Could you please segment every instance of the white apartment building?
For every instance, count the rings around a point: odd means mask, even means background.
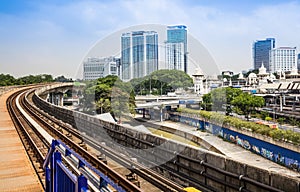
[[[117,67],[118,69],[117,62],[118,58],[112,57],[101,58],[93,57],[89,57],[83,64],[83,79],[86,80],[93,80],[104,77],[108,75],[118,75],[118,72]]]
[[[269,68],[271,73],[277,72],[280,71],[282,72],[291,71],[293,67],[297,66],[297,62],[296,47],[281,47],[277,48],[270,50],[270,59]]]

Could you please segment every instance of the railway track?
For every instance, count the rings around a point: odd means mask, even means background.
[[[56,126],[59,131],[65,133],[67,137],[77,141],[81,147],[88,151],[90,147],[104,154],[114,161],[125,167],[130,168],[131,172],[135,173],[158,188],[164,191],[184,191],[183,187],[172,181],[166,178],[154,171],[136,162],[132,161],[132,159],[128,157],[121,155],[120,152],[117,152],[113,149],[107,146],[97,142],[93,139],[81,133],[77,130],[57,119],[33,106],[34,110],[39,111],[42,117],[46,117],[52,124]],[[86,159],[92,159],[91,153],[86,154],[79,151],[76,151]],[[63,136],[58,138],[67,143],[69,143]],[[96,164],[96,163],[90,160],[90,163]]]
[[[20,100],[20,105],[24,110],[33,119],[49,133],[53,138],[61,140],[73,149],[95,167],[102,172],[107,174],[107,176],[111,178],[121,185],[127,191],[141,191],[138,187],[127,180],[111,169],[102,161],[97,158],[97,155],[92,155],[90,152],[90,147],[98,150],[105,154],[123,166],[130,167],[130,171],[137,174],[163,191],[184,191],[181,186],[174,182],[167,179],[150,169],[136,162],[133,162],[132,159],[123,156],[106,146],[96,142],[86,136],[83,135],[75,129],[59,120],[58,120],[37,108],[30,103],[32,94],[33,94],[34,90],[28,91],[27,89],[27,93],[20,93],[23,91],[20,91],[13,95],[7,104],[10,109],[10,113],[15,123],[19,127],[18,131],[23,142],[33,156],[32,159],[33,164],[37,164],[36,169],[40,176],[42,184],[44,180],[43,170],[41,168],[50,144],[46,142],[42,135],[29,123],[21,112],[17,110],[17,100]]]
[[[15,126],[21,140],[36,172],[41,183],[44,189],[45,189],[45,178],[44,171],[42,168],[43,162],[46,156],[48,149],[49,145],[50,144],[45,142],[45,140],[40,139],[42,138],[39,132],[37,132],[33,125],[28,122],[28,121],[17,107],[18,97],[24,90],[16,92],[7,99],[7,107],[8,111],[10,114],[13,122]]]

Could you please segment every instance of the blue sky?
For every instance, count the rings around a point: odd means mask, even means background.
[[[106,0],[102,1],[90,0],[85,1],[75,0],[46,0],[42,1],[36,0],[1,0],[0,5],[0,73],[9,73],[15,76],[21,76],[31,74],[49,73],[55,76],[62,74],[69,77],[74,77],[88,50],[98,41],[116,31],[133,25],[148,24],[161,24],[165,25],[186,24],[190,33],[204,45],[214,59],[220,70],[231,70],[238,72],[252,68],[252,53],[251,47],[254,40],[270,37],[276,37],[276,46],[296,46],[300,51],[300,1],[292,1],[267,0],[263,1],[251,0],[238,1],[230,0],[225,1],[219,0],[134,0]]]

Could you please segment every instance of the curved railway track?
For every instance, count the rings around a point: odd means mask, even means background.
[[[56,134],[61,136],[57,137],[68,145],[70,143],[69,139],[72,138],[72,140],[77,140],[77,144],[81,146],[85,150],[83,151],[74,149],[77,152],[91,163],[97,167],[97,162],[94,161],[96,156],[92,157],[91,153],[86,153],[86,151],[89,151],[89,147],[91,147],[106,155],[116,162],[120,164],[125,167],[130,168],[130,171],[135,173],[160,189],[164,191],[184,191],[183,187],[172,181],[166,178],[154,171],[138,163],[133,161],[129,158],[124,156],[107,146],[100,143],[96,142],[91,138],[81,133],[77,130],[57,119],[33,106],[31,107],[36,111],[33,115],[38,113],[43,117],[47,117],[47,120],[51,122],[52,126],[54,125],[59,132],[64,133],[65,137],[60,134]],[[107,171],[105,170],[99,170],[102,171]]]
[[[30,159],[34,168],[43,187],[45,190],[45,178],[44,171],[42,168],[43,162],[46,156],[49,145],[49,143],[46,143],[44,139],[43,141],[41,136],[40,133],[36,131],[36,130],[30,122],[24,117],[23,112],[22,114],[20,110],[18,110],[17,103],[18,95],[19,95],[25,90],[21,90],[16,92],[10,96],[7,100],[7,108],[9,113],[18,133],[21,140]]]
[[[42,169],[42,165],[50,145],[48,141],[43,136],[26,118],[20,111],[17,106],[17,102],[19,101],[21,106],[28,115],[42,127],[55,139],[59,139],[61,140],[84,158],[96,168],[120,185],[127,191],[141,191],[138,187],[110,168],[102,161],[97,158],[97,155],[91,155],[89,148],[91,147],[100,151],[123,166],[129,167],[131,171],[137,174],[163,191],[184,191],[181,186],[176,183],[165,178],[161,175],[150,169],[136,162],[133,162],[132,159],[123,156],[106,146],[96,142],[74,129],[69,125],[62,122],[49,115],[31,104],[30,101],[34,90],[27,89],[25,94],[24,91],[18,91],[9,98],[7,102],[7,106],[24,145],[32,161],[36,168],[36,170],[42,183],[44,183],[44,173]]]

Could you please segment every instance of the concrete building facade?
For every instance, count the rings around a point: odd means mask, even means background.
[[[117,62],[118,58],[112,57],[101,58],[93,57],[89,57],[83,64],[83,79],[86,80],[93,80],[104,77],[108,75],[118,75],[117,64]]]
[[[269,66],[270,72],[274,73],[275,72],[284,72],[291,71],[293,67],[295,67],[297,66],[297,62],[296,47],[280,47],[270,51],[270,61]]]

